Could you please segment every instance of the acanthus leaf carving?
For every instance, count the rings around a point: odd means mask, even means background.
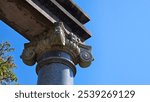
[[[56,22],[54,25],[54,30],[49,33],[45,34],[40,37],[36,37],[35,40],[36,41],[31,41],[30,43],[26,44],[26,46],[21,56],[22,59],[24,63],[28,65],[32,65],[36,62],[38,57],[42,55],[44,53],[48,51],[58,51],[56,50],[64,51],[70,54],[72,57],[74,63],[77,64],[79,63],[80,66],[84,68],[89,66],[93,60],[93,58],[91,52],[91,47],[87,45],[86,45],[82,42],[81,41],[79,37],[78,37],[74,34],[72,32],[68,33],[67,32],[62,22]]]

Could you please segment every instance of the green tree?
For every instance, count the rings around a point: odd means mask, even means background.
[[[7,84],[11,84],[17,82],[17,78],[13,71],[16,66],[13,61],[13,57],[7,54],[10,52],[15,50],[14,49],[13,47],[12,49],[10,43],[6,42],[2,43],[0,43],[0,84],[4,84],[2,85]]]

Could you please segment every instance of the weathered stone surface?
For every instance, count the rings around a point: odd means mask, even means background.
[[[88,23],[86,22],[90,21],[89,17],[79,8],[81,7],[79,7],[71,0],[55,0],[62,6],[71,14],[83,24]]]
[[[39,12],[32,7],[26,2],[24,1],[26,0],[0,0],[0,9],[1,13],[0,13],[2,20],[3,21],[10,26],[15,30],[19,32],[22,35],[29,40],[32,40],[34,36],[38,35],[44,32],[48,29],[50,28],[47,28],[51,26],[51,24],[46,22],[50,22],[47,19],[42,16],[41,15]]]
[[[81,40],[83,41],[89,38],[90,36],[90,34],[83,25],[83,23],[85,23],[89,20],[87,16],[79,9],[70,1],[66,2],[65,1],[65,0],[57,2],[58,1],[52,0],[0,0],[0,19],[17,31],[26,38],[31,41],[34,40],[33,38],[38,35],[42,34],[49,31],[51,28],[52,24],[54,24],[54,22],[61,21],[65,23],[64,25],[69,32],[72,32],[80,37]],[[75,9],[75,11],[77,12],[73,13]]]
[[[93,60],[93,58],[91,54],[91,47],[87,45],[84,44],[76,35],[71,32],[67,33],[65,28],[62,22],[56,22],[54,25],[53,29],[50,30],[52,30],[51,33],[48,33],[41,36],[35,37],[34,40],[29,43],[25,44],[25,48],[22,55],[21,56],[25,64],[29,65],[33,65],[34,63],[38,61],[38,60],[44,53],[54,51],[63,51],[68,53],[72,58],[72,60],[74,64],[78,64],[82,67],[84,67],[84,68],[89,66]]]

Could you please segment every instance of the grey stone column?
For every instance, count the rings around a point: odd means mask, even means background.
[[[76,73],[76,69],[71,57],[68,53],[61,51],[50,51],[52,52],[48,52],[44,54],[43,54],[42,58],[39,59],[38,64],[36,70],[36,71],[38,75],[38,80],[37,84],[40,85],[46,84],[49,85],[49,84],[52,85],[71,85],[73,84],[73,80]]]
[[[89,66],[93,60],[93,58],[91,54],[91,47],[87,45],[86,45],[74,34],[70,32],[66,31],[66,30],[62,22],[56,22],[52,28],[46,33],[40,35],[34,38],[34,40],[29,43],[27,43],[25,44],[25,48],[21,56],[22,59],[25,64],[30,65],[34,65],[37,61],[36,73],[37,71],[38,79],[37,84],[40,85],[62,85],[73,84],[73,80],[75,76],[76,72],[76,70],[75,65],[78,64],[82,67],[84,68]]]

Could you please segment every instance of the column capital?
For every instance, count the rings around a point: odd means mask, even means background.
[[[62,51],[68,53],[72,58],[72,60],[74,64],[78,64],[82,67],[84,68],[89,66],[93,60],[93,57],[91,53],[91,46],[85,45],[80,39],[80,38],[71,32],[68,32],[65,28],[62,22],[56,22],[52,28],[48,31],[47,32],[35,37],[33,41],[30,42],[25,44],[23,52],[21,56],[22,59],[25,64],[29,65],[33,65],[37,62],[38,62],[40,58],[41,58],[44,53],[54,51]]]

